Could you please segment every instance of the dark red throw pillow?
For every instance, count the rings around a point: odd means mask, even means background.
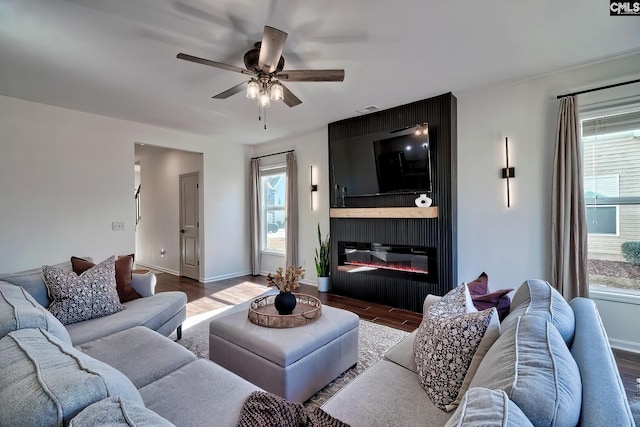
[[[115,271],[116,287],[120,302],[122,303],[142,297],[131,287],[132,277],[132,272],[134,259],[134,255],[132,254],[118,257],[115,262]],[[71,256],[71,262],[74,273],[80,275],[85,271],[95,266],[95,264],[84,259]]]
[[[478,277],[478,278],[471,282],[467,283],[467,287],[472,297],[476,295],[484,295],[488,293],[488,277],[486,273],[482,272]]]
[[[479,311],[494,307],[498,308],[497,309],[500,321],[502,321],[507,315],[510,309],[511,301],[507,294],[514,289],[502,289],[489,294],[472,296],[474,307]]]

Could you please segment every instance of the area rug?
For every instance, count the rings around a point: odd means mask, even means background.
[[[320,406],[338,391],[369,367],[382,358],[385,353],[402,339],[407,336],[407,332],[360,319],[359,328],[359,357],[357,365],[345,372],[305,402],[305,406],[312,409]],[[208,345],[209,329],[208,329],[210,318],[230,308],[226,307],[222,309],[212,311],[188,318],[183,325],[183,332],[182,339],[175,341],[201,358],[208,358],[209,350]],[[169,338],[176,340],[175,331]]]

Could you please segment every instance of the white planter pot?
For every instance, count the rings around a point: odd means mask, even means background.
[[[330,277],[318,277],[318,292],[328,292],[330,288]]]

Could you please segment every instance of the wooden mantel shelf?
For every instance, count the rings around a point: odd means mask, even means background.
[[[438,206],[433,206],[431,207],[422,208],[414,207],[391,207],[369,208],[330,208],[330,218],[417,218],[438,218]]]

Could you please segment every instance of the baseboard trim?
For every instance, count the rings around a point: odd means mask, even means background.
[[[176,276],[180,276],[180,272],[163,267],[139,262],[136,261],[136,267],[142,267],[147,268],[152,270],[156,270],[161,272],[171,274]]]
[[[612,338],[609,338],[609,342],[612,348],[628,352],[635,353],[640,353],[640,343],[624,340]]]
[[[234,278],[249,275],[252,273],[249,271],[245,271],[243,272],[239,272],[226,274],[224,275],[214,276],[206,278],[201,282],[205,283],[208,283],[222,280]]]

